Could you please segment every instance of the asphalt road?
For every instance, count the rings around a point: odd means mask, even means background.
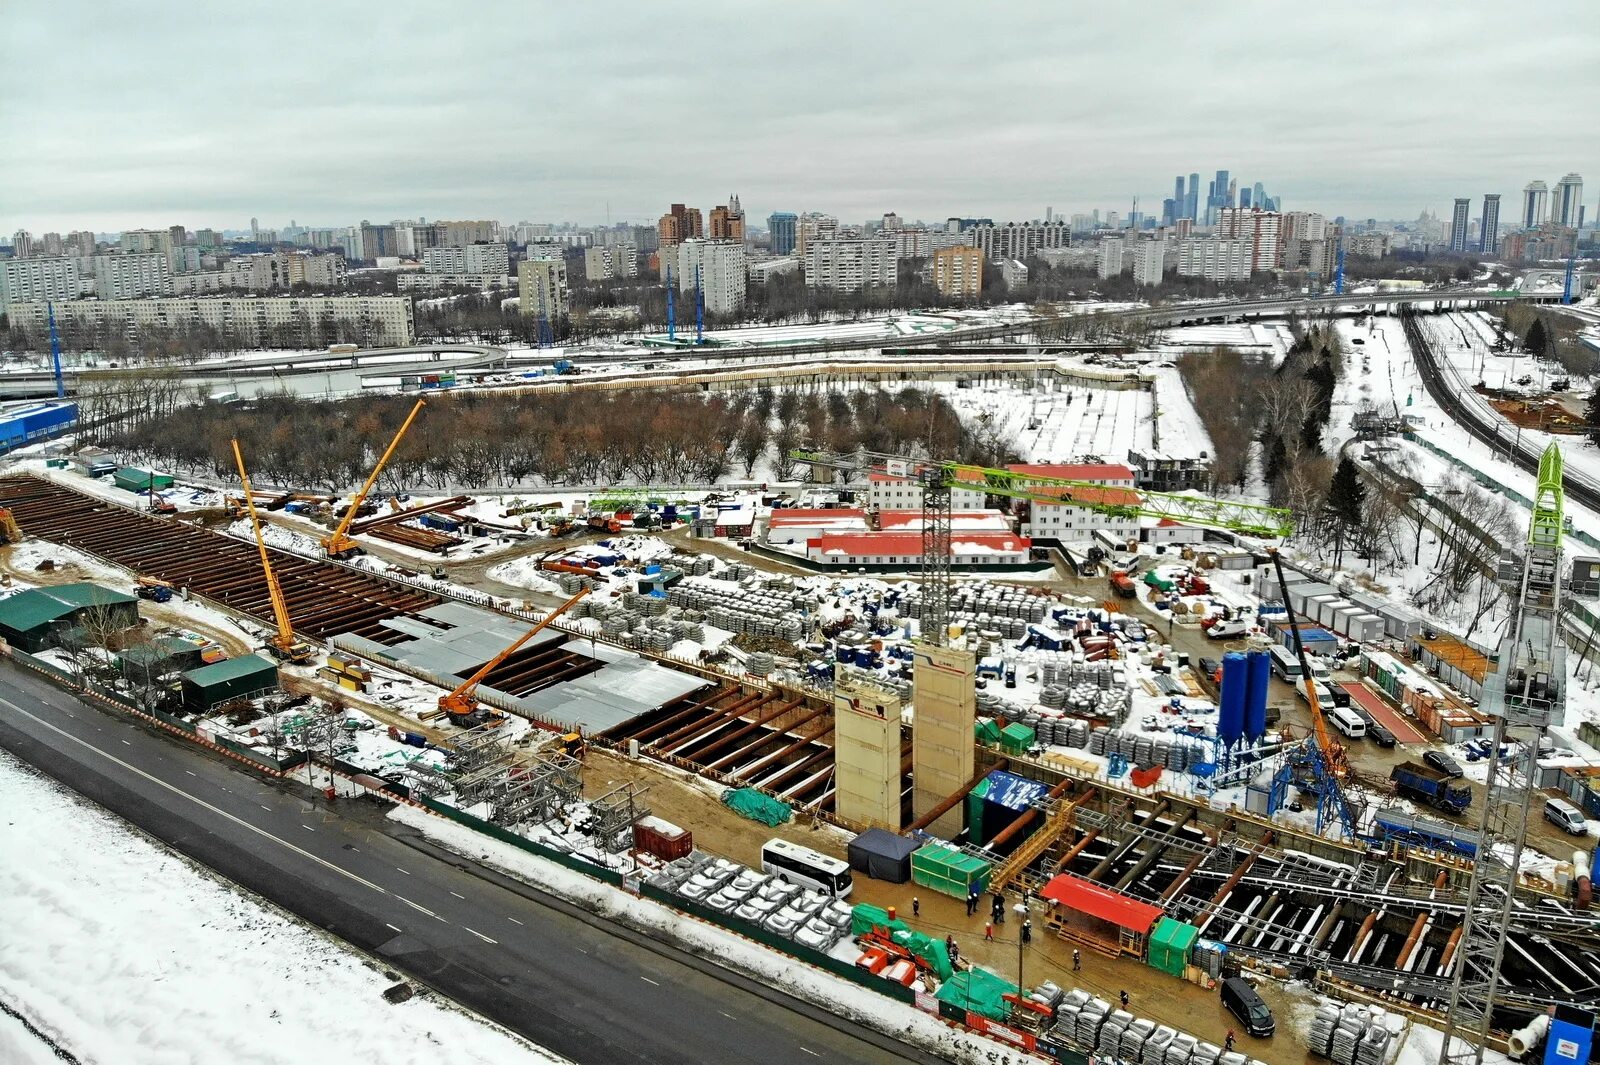
[[[184,854],[457,1001],[563,1056],[578,1062],[702,1063],[929,1062],[940,1060],[815,1009],[435,848],[411,829],[389,822],[375,801],[342,799],[333,808],[304,786],[269,781],[220,756],[85,704],[12,665],[0,665],[0,746]]]

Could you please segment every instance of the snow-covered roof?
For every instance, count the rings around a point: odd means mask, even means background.
[[[1003,512],[992,510],[951,512],[950,521],[952,529],[965,529],[995,531],[1009,531],[1012,525]],[[884,510],[878,514],[878,526],[885,531],[908,532],[922,529],[923,512],[919,510]]]
[[[1079,464],[1018,463],[1007,465],[1006,469],[1010,472],[1039,477],[1072,480],[1107,481],[1132,480],[1135,474],[1129,466],[1118,464],[1086,463]]]
[[[808,546],[817,545],[823,554],[841,554],[851,556],[921,556],[923,539],[920,533],[884,532],[863,533],[823,533],[821,537],[808,542]],[[960,532],[952,537],[951,552],[957,554],[978,554],[994,552],[1011,553],[1028,550],[1031,546],[1030,539],[1010,532]]]

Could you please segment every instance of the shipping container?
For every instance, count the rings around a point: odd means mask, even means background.
[[[655,816],[647,816],[634,823],[633,829],[635,849],[669,862],[688,857],[693,849],[693,837],[691,832]]]

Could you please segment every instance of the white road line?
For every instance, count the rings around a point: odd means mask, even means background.
[[[184,772],[188,775],[192,777],[197,777],[197,775],[191,771],[185,770]]]
[[[132,746],[131,742],[126,740],[127,739],[123,739],[120,741],[126,745]]]
[[[655,986],[661,986],[658,982],[650,978],[641,975],[640,979],[646,982],[650,983]]]
[[[382,894],[390,894],[386,889],[316,855],[302,849],[275,835],[205,801],[151,774],[104,751],[90,743],[69,733],[50,722],[24,710],[4,698],[0,698],[0,704],[75,743],[93,752],[162,788],[195,804],[263,838],[271,841],[352,881]]]
[[[259,804],[261,809],[271,812],[272,807],[263,804]]]
[[[729,1019],[737,1019],[733,1015],[728,1013],[724,1011],[718,1011],[721,1015]]]
[[[395,867],[397,871],[401,872],[406,875],[410,876],[409,871],[401,867]]]
[[[467,931],[484,941],[491,944],[497,944],[497,941],[467,926],[461,926]]]
[[[414,902],[406,897],[395,894],[394,897],[407,905],[429,916],[434,917],[438,916],[435,912]]]
[[[386,926],[397,933],[402,933],[403,935],[403,930],[396,926],[392,924],[386,923]]]
[[[813,1051],[803,1046],[800,1046],[799,1049],[813,1056],[822,1056],[817,1052]]]
[[[348,847],[351,851],[359,853],[359,849],[352,845]]]
[[[513,917],[507,917],[511,922],[519,925],[523,925],[523,922]]]
[[[453,891],[448,892],[453,896],[459,899],[465,900],[465,896],[459,894]]]
[[[314,832],[316,830],[310,826],[301,823],[301,827],[306,830]]]

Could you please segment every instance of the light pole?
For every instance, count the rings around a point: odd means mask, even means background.
[[[1023,968],[1025,940],[1024,935],[1024,926],[1028,916],[1028,908],[1025,898],[1021,901],[1017,902],[1013,908],[1017,916],[1018,946],[1018,979],[1017,983],[1019,997],[1023,996],[1025,988],[1023,981]]]

